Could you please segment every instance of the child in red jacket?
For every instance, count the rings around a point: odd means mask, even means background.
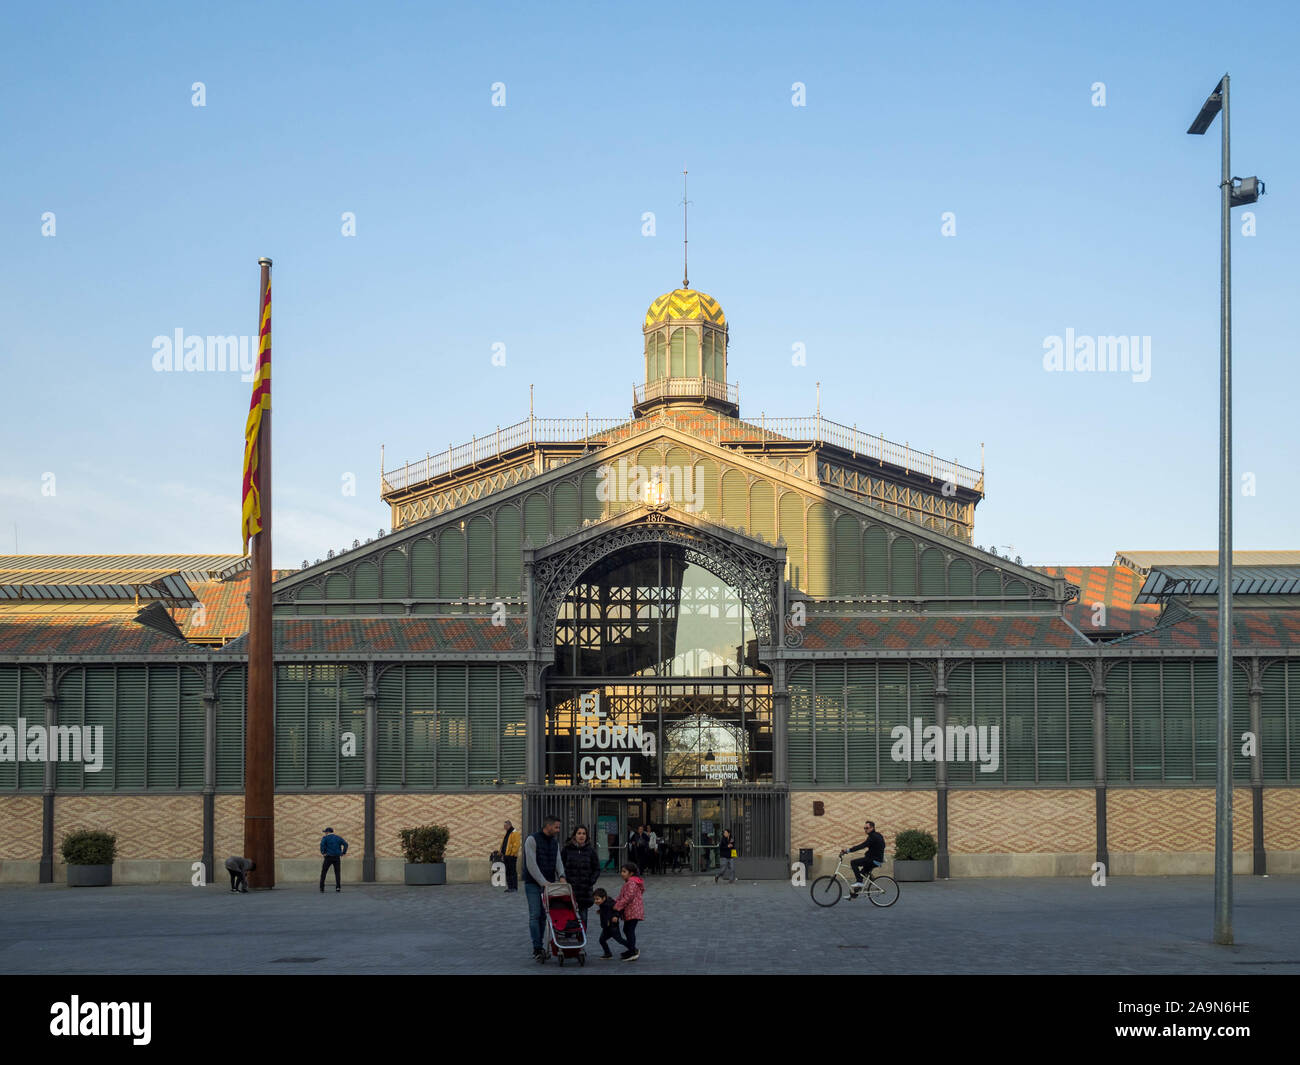
[[[636,959],[640,956],[636,944],[636,927],[644,917],[643,897],[644,893],[644,883],[637,867],[631,864],[625,864],[619,869],[624,883],[613,909],[622,916],[623,932],[628,949],[620,954],[622,960],[631,961]]]

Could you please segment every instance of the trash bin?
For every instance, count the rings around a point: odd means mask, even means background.
[[[804,867],[806,874],[811,874],[813,870],[814,858],[814,852],[812,848],[799,848],[799,861]]]

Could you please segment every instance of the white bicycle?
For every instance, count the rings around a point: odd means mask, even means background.
[[[838,903],[844,894],[844,886],[848,885],[849,900],[864,894],[875,905],[882,908],[891,906],[897,901],[900,894],[898,884],[892,877],[880,874],[861,883],[843,872],[847,868],[852,874],[852,869],[846,862],[846,852],[841,851],[835,873],[814,879],[810,887],[810,893],[813,900],[818,906],[829,907]]]

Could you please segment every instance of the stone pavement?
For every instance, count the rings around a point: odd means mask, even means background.
[[[633,963],[598,961],[594,934],[585,970],[566,963],[566,973],[1017,973],[1300,973],[1300,878],[1238,876],[1235,881],[1235,947],[1211,946],[1213,884],[1209,877],[1112,878],[1104,889],[1091,886],[1089,879],[965,879],[903,886],[900,901],[884,911],[861,899],[825,909],[813,905],[807,890],[772,881],[714,885],[710,877],[649,877],[646,898],[647,919],[638,930],[642,957]],[[222,884],[207,887],[153,886],[71,889],[61,886],[0,886],[0,973],[528,973],[555,978],[559,970],[553,960],[542,967],[530,960],[525,898],[480,884],[413,888],[390,884],[349,884],[340,895],[301,884],[236,897]]]

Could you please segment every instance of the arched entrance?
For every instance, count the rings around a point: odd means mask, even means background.
[[[672,522],[653,509],[642,522],[589,531],[532,560],[540,764],[530,787],[530,810],[558,812],[568,827],[586,822],[610,868],[631,856],[651,869],[704,871],[717,865],[717,845],[723,827],[731,828],[746,859],[785,859],[788,818],[779,755],[783,733],[775,709],[771,658],[780,638],[782,550],[729,532]],[[652,825],[660,845],[654,853],[638,852],[629,835],[639,823]]]

